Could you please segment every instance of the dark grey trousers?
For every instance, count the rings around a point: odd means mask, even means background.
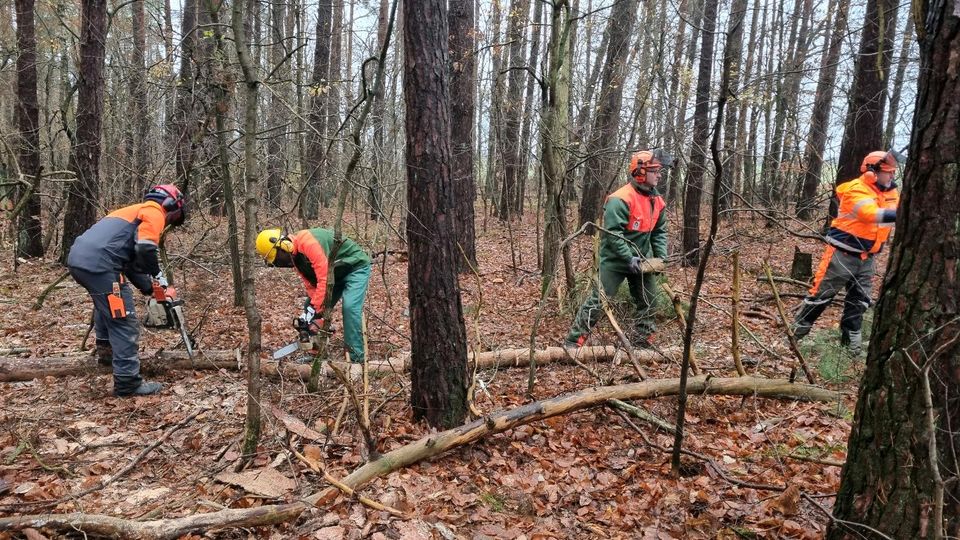
[[[859,345],[863,315],[871,303],[872,282],[875,272],[875,257],[863,258],[840,251],[832,246],[827,246],[808,296],[804,300],[794,322],[793,329],[796,336],[801,339],[810,332],[813,324],[841,289],[847,289],[840,324],[842,333],[851,341]]]
[[[109,340],[113,355],[112,360],[114,375],[114,391],[121,393],[135,390],[142,381],[140,374],[140,364],[138,354],[139,324],[134,305],[133,289],[126,281],[119,287],[126,311],[126,317],[114,318],[109,308],[108,295],[113,293],[113,283],[120,281],[120,273],[92,273],[81,269],[70,267],[70,272],[75,281],[87,290],[94,302],[94,324],[97,341]]]

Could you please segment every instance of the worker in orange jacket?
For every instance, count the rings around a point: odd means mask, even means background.
[[[875,273],[875,254],[879,252],[893,230],[900,193],[893,179],[902,156],[893,151],[873,151],[864,158],[860,168],[861,176],[837,186],[836,193],[839,202],[838,215],[833,219],[826,237],[827,244],[808,296],[803,301],[792,327],[795,336],[799,339],[809,334],[813,324],[841,289],[847,289],[841,319],[841,343],[853,354],[859,354],[862,347],[862,321],[864,313],[871,303],[872,280]]]

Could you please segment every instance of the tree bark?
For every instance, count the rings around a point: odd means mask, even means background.
[[[125,154],[130,168],[130,178],[125,195],[128,200],[136,200],[146,191],[148,178],[149,143],[148,139],[150,122],[147,106],[146,71],[145,62],[146,42],[144,0],[134,0],[132,6],[132,21],[133,47],[131,53],[131,68],[129,86],[130,101],[129,106],[130,124],[127,130],[126,150]]]
[[[682,244],[683,248],[683,266],[695,266],[699,261],[700,237],[699,230],[701,197],[705,184],[708,137],[710,133],[710,90],[713,59],[714,39],[718,0],[706,0],[704,7],[701,54],[698,72],[692,148],[688,175],[685,185]]]
[[[324,170],[327,124],[326,109],[327,93],[329,89],[329,72],[332,4],[332,0],[321,0],[318,4],[313,74],[311,79],[309,124],[310,132],[308,139],[304,192],[300,206],[300,215],[306,219],[315,219],[318,213],[321,196],[321,181]]]
[[[739,90],[741,66],[743,28],[747,6],[747,0],[734,0],[731,6],[727,35],[727,50],[725,54],[729,59],[731,63],[729,67],[729,87],[736,90],[736,94],[732,94],[727,104],[728,112],[724,118],[723,141],[723,151],[725,166],[719,182],[714,189],[720,189],[720,212],[733,207],[734,180],[736,175],[736,157],[743,149],[735,145],[738,138],[738,129],[744,129],[738,124],[739,118],[737,112],[739,100],[734,96],[740,94]]]
[[[913,39],[915,26],[913,16],[913,10],[909,9],[903,33],[900,50],[897,62],[897,69],[894,77],[889,109],[887,113],[887,121],[883,141],[883,148],[895,147],[896,126],[899,116],[899,108],[901,96],[903,90],[906,68],[911,62],[909,55]]]
[[[629,39],[634,30],[638,5],[638,0],[617,0],[612,9],[608,30],[609,44],[601,78],[601,93],[598,99],[597,111],[586,151],[584,186],[579,211],[579,225],[597,221],[604,197],[621,167],[623,152],[617,149],[624,81],[626,73],[626,62],[629,49]]]
[[[196,136],[196,126],[197,120],[194,113],[194,104],[196,100],[196,76],[195,69],[198,34],[197,30],[198,2],[203,0],[183,0],[181,19],[181,62],[179,75],[176,87],[176,110],[171,122],[173,143],[175,152],[176,176],[180,185],[189,184],[189,178],[192,173],[194,158],[194,143]]]
[[[849,91],[848,104],[837,169],[836,186],[860,176],[859,166],[862,160],[870,151],[881,150],[883,134],[882,130],[887,92],[887,84],[892,53],[898,2],[894,0],[868,0],[864,24],[860,40],[859,52],[856,57],[852,84]],[[831,217],[836,215],[836,202],[831,202]]]
[[[373,130],[373,168],[371,176],[368,198],[369,212],[369,219],[376,220],[383,218],[382,187],[385,174],[386,162],[384,155],[386,151],[385,144],[385,97],[382,89],[372,96],[371,122]],[[387,0],[380,0],[378,19],[377,46],[380,51],[387,38],[389,5]]]
[[[245,224],[243,258],[243,299],[248,331],[248,341],[245,355],[248,372],[246,425],[242,450],[244,455],[249,456],[255,453],[259,439],[261,418],[260,395],[261,385],[260,378],[261,318],[256,301],[255,274],[255,243],[257,234],[258,194],[258,181],[259,177],[256,147],[258,93],[260,84],[256,67],[252,61],[246,36],[244,32],[244,2],[235,1],[232,7],[231,25],[237,57],[241,69],[245,102],[244,106],[243,129],[245,196]]]
[[[448,76],[448,31],[446,1],[430,0],[417,3],[403,1],[404,49],[404,97],[406,108],[407,201],[408,205],[407,236],[410,257],[408,268],[412,359],[411,384],[411,403],[415,419],[424,419],[434,427],[450,427],[461,424],[467,413],[466,339],[460,294],[458,290],[455,236],[454,196],[450,173],[450,114]]]
[[[16,0],[16,37],[18,53],[16,64],[17,80],[17,93],[14,114],[19,135],[17,140],[20,180],[29,183],[31,187],[17,186],[17,206],[23,205],[20,212],[17,230],[16,257],[41,257],[43,253],[41,212],[40,201],[37,190],[40,185],[42,169],[40,154],[39,129],[39,114],[37,84],[37,53],[34,18],[34,0]]]
[[[810,122],[810,129],[803,163],[805,164],[800,191],[796,206],[796,216],[801,219],[811,219],[816,208],[816,198],[822,176],[823,154],[825,149],[838,63],[845,33],[849,0],[837,0],[837,9],[828,10],[836,16],[832,29],[826,38],[830,45],[825,51],[821,63],[823,67],[820,71]]]
[[[958,359],[960,355],[960,228],[960,102],[952,97],[960,94],[960,19],[956,0],[921,3],[916,21],[924,21],[917,31],[921,52],[915,116],[904,178],[904,189],[889,266],[877,310],[864,374],[834,510],[835,519],[826,536],[833,539],[871,535],[860,523],[894,538],[939,538],[960,536],[960,487],[956,449],[960,412]]]
[[[474,160],[474,129],[476,109],[477,64],[475,52],[477,29],[475,20],[473,1],[451,1],[448,15],[450,58],[451,159],[450,170],[454,193],[454,213],[456,230],[457,266],[459,272],[468,272],[477,267],[474,214],[476,191]]]
[[[64,218],[64,230],[61,258],[65,261],[74,240],[96,222],[97,210],[95,204],[99,200],[100,188],[99,169],[101,149],[101,134],[103,95],[103,73],[107,16],[106,0],[82,0],[81,8],[80,56],[76,121],[76,141],[71,154],[71,170],[75,175],[75,181],[69,184],[68,197]]]
[[[526,27],[529,15],[530,0],[511,0],[507,38],[510,42],[508,85],[507,93],[503,105],[503,128],[500,139],[502,158],[504,162],[504,178],[501,188],[497,215],[503,221],[520,214],[522,210],[516,203],[521,181],[525,182],[527,178],[527,171],[519,171],[518,147],[523,108],[522,93],[526,79],[529,76],[525,70],[524,47]]]
[[[545,101],[542,106],[541,149],[541,159],[543,170],[543,180],[546,194],[545,222],[543,236],[544,251],[542,269],[542,286],[541,295],[545,295],[553,279],[560,254],[560,245],[566,234],[566,214],[564,190],[568,183],[565,152],[569,145],[569,113],[571,66],[567,52],[571,32],[570,6],[568,0],[554,2],[551,15],[551,33],[548,48],[549,67],[547,74]]]
[[[288,130],[289,115],[287,109],[289,98],[290,53],[289,38],[286,34],[286,0],[277,0],[270,3],[270,68],[276,78],[272,85],[270,96],[269,123],[270,138],[267,142],[266,199],[269,207],[276,212],[281,206],[287,164]]]
[[[540,63],[540,49],[544,2],[535,1],[532,23],[532,41],[528,57],[527,66],[530,74],[527,78],[526,83],[522,123],[519,141],[520,141],[518,165],[520,171],[528,174],[530,164],[531,148],[535,143],[532,139],[532,129],[537,103],[534,99],[535,88],[540,88],[543,70]],[[517,207],[522,208],[528,182],[521,182],[517,191],[517,199],[515,203]],[[537,172],[540,168],[535,166],[533,176],[537,185],[541,182]],[[537,74],[536,78],[533,74]]]

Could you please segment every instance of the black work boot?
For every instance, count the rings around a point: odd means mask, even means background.
[[[144,396],[155,394],[163,388],[162,384],[155,382],[150,382],[144,381],[140,376],[130,377],[119,377],[114,375],[114,396],[119,397]]]
[[[112,367],[112,349],[109,340],[105,340],[97,339],[96,341],[94,354],[97,360],[98,365],[108,367]]]

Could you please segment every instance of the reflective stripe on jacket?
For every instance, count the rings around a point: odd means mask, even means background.
[[[157,202],[147,201],[121,208],[112,212],[100,220],[76,239],[67,258],[68,266],[94,273],[119,271],[141,273],[156,275],[159,271],[156,252],[165,223],[165,212]],[[154,254],[151,260],[138,260],[137,252]],[[137,249],[138,244],[149,249]]]
[[[329,255],[335,245],[334,231],[320,228],[300,230],[291,237],[293,248],[292,252],[294,265],[304,284],[310,299],[310,304],[318,312],[324,308],[324,304],[329,267]],[[343,278],[353,270],[370,264],[370,258],[355,242],[348,238],[344,238],[338,250],[334,264],[335,280]]]
[[[875,183],[860,177],[837,186],[836,191],[839,202],[838,216],[834,218],[827,234],[827,242],[845,251],[871,254],[879,252],[883,244],[889,237],[893,229],[900,194],[894,185],[886,191],[881,191]]]

